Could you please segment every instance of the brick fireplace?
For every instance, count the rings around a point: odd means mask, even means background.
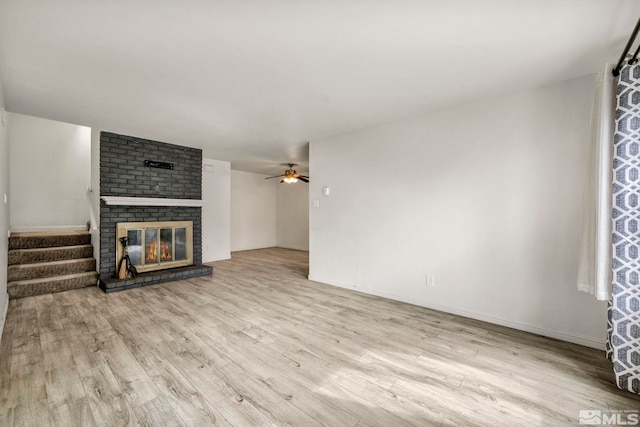
[[[185,278],[211,274],[213,267],[202,265],[201,236],[201,205],[202,161],[202,150],[106,132],[102,132],[100,138],[100,286],[105,292],[109,292]],[[156,262],[142,261],[137,265],[141,274],[131,279],[117,279],[117,265],[122,258],[122,246],[118,239],[124,235],[135,237],[140,236],[140,243],[146,239],[152,239],[154,233],[158,234]],[[171,249],[175,255],[176,231],[168,231],[171,227],[162,227],[161,223],[189,224],[190,239],[187,259],[162,260],[160,256],[161,233],[165,233],[165,240],[169,241],[167,233],[171,233]],[[181,239],[181,225],[177,237]],[[179,259],[183,252],[178,247]],[[140,223],[152,223],[148,227]],[[130,248],[135,252],[138,248]]]

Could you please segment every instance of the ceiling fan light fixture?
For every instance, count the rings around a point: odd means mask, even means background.
[[[267,179],[271,179],[285,177],[279,182],[281,183],[292,184],[301,181],[305,183],[309,183],[309,177],[304,175],[298,174],[296,170],[292,167],[297,165],[290,163],[288,163],[289,169],[285,170],[283,174],[264,178]]]

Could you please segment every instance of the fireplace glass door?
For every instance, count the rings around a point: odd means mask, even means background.
[[[173,261],[173,229],[169,228],[160,229],[160,252],[159,254],[160,258],[160,262]]]
[[[175,260],[183,260],[187,258],[187,228],[175,228],[175,257],[174,255]]]
[[[187,265],[191,265],[193,261],[193,251],[192,242],[193,226],[191,221],[172,221],[168,222],[119,223],[117,230],[118,242],[117,259],[121,260],[124,254],[118,238],[126,236],[128,240],[127,250],[132,263],[136,266],[137,270],[141,272]]]
[[[158,262],[158,248],[157,229],[144,229],[145,243],[145,263],[154,263]]]
[[[132,264],[137,265],[142,265],[142,230],[127,230],[128,246],[128,253],[130,257]]]

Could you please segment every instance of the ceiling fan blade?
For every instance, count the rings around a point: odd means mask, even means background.
[[[309,179],[309,176],[301,175],[296,176],[299,178],[302,178]]]
[[[309,182],[308,178],[307,180],[308,176],[307,178],[300,176],[298,176],[298,179],[306,183],[310,183]]]
[[[269,177],[264,178],[266,179],[270,179],[280,177],[285,175],[283,174],[281,175],[280,175]]]

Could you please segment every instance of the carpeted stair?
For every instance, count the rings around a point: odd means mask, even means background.
[[[8,268],[8,282],[7,289],[11,299],[56,292],[97,285],[96,261],[93,257],[90,233],[81,231],[59,231],[57,232],[32,232],[12,233],[9,239]]]

